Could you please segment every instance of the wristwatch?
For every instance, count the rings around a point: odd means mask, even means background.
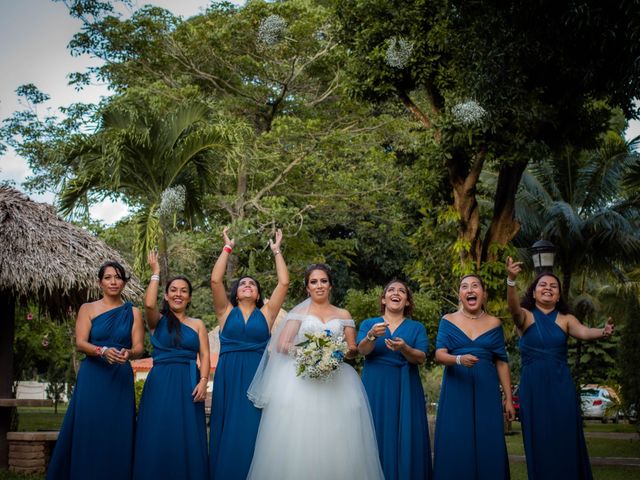
[[[371,334],[367,334],[366,338],[368,338],[366,339],[372,342],[375,342],[377,337],[376,336]]]

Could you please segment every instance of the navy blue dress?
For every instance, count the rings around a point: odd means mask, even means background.
[[[592,479],[591,469],[583,432],[580,408],[578,404],[576,392],[567,363],[567,334],[555,323],[558,312],[555,310],[546,315],[536,308],[532,311],[535,322],[526,329],[519,342],[522,360],[522,368],[519,392],[520,402],[520,413],[529,480]]]
[[[132,472],[135,414],[135,404],[132,367],[129,362],[122,364],[109,364],[101,357],[88,356],[82,361],[78,374],[76,384],[47,472],[47,479],[58,480],[91,478],[96,480],[131,479]],[[131,333],[133,322],[132,303],[127,303],[103,313],[92,320],[89,342],[95,345],[119,348],[132,348]]]
[[[413,480],[432,479],[431,455],[424,393],[417,365],[409,363],[403,355],[386,347],[384,340],[388,338],[402,338],[408,346],[427,353],[429,343],[425,327],[419,322],[405,318],[392,335],[388,327],[384,336],[376,339],[374,349],[365,357],[362,379],[371,408],[382,469],[386,480]],[[357,338],[357,344],[362,341],[374,324],[385,321],[381,317],[364,320],[360,326]]]
[[[499,381],[495,365],[495,359],[507,361],[502,325],[498,326],[471,340],[464,332],[451,322],[443,318],[440,322],[435,349],[446,348],[451,355],[473,354],[480,360],[471,368],[461,365],[446,366],[442,382],[435,432],[434,478],[441,480],[497,480],[510,478],[508,458],[504,436],[503,407]]]
[[[215,375],[212,404],[210,439],[210,478],[220,480],[246,479],[252,461],[257,433],[262,412],[250,402],[247,396],[247,391],[255,374],[270,336],[268,324],[262,312],[255,308],[245,323],[241,310],[236,307],[231,310],[220,334],[221,349]]]
[[[192,393],[199,379],[199,372],[195,362],[200,346],[198,332],[186,325],[180,323],[180,341],[177,345],[175,332],[169,333],[167,317],[162,316],[150,340],[153,346],[153,366],[146,380],[139,407],[135,450],[134,473],[134,480],[182,479],[191,480],[208,478],[207,441],[204,402],[193,402]]]

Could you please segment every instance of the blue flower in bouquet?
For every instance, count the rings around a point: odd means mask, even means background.
[[[348,350],[347,344],[342,335],[335,335],[327,329],[320,332],[305,334],[306,340],[305,340],[292,349],[292,354],[295,358],[296,364],[296,375],[305,378],[325,380],[329,378],[343,363],[345,354]]]

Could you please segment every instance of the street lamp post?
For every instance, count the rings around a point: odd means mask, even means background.
[[[556,248],[554,244],[546,240],[539,240],[531,246],[532,257],[534,268],[537,274],[547,271],[553,271],[554,260]]]

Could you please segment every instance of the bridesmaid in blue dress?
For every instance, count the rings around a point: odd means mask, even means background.
[[[610,318],[604,328],[589,328],[582,324],[571,314],[563,298],[559,279],[551,273],[545,272],[537,276],[527,291],[521,303],[518,298],[515,281],[521,269],[521,262],[515,262],[509,257],[507,261],[507,296],[510,313],[521,336],[519,344],[522,358],[522,368],[519,392],[520,400],[520,413],[529,480],[592,479],[591,467],[583,432],[581,413],[574,384],[567,364],[567,340],[569,336],[582,340],[593,340],[609,337],[613,332],[614,327]]]
[[[214,307],[220,328],[220,354],[214,378],[209,449],[210,455],[210,478],[218,480],[246,479],[253,457],[256,438],[262,412],[250,402],[247,396],[247,390],[255,374],[270,336],[270,331],[284,301],[288,290],[289,278],[287,267],[280,250],[282,231],[277,229],[274,241],[270,240],[269,244],[274,256],[277,275],[277,284],[268,302],[264,302],[260,285],[257,280],[249,276],[241,277],[233,284],[228,297],[224,285],[224,276],[229,258],[235,244],[228,236],[228,227],[223,229],[224,247],[212,270],[211,284]]]
[[[134,465],[134,480],[178,479],[199,480],[208,477],[207,443],[204,404],[210,368],[208,335],[204,323],[198,319],[190,318],[186,311],[192,296],[192,286],[187,278],[180,276],[169,279],[166,284],[162,312],[158,311],[156,304],[158,293],[160,267],[156,251],[151,251],[148,258],[153,273],[145,297],[145,308],[147,324],[152,332],[151,341],[153,348],[153,366],[146,380],[139,406]]]
[[[381,463],[386,480],[399,480],[408,479],[423,480],[432,478],[431,454],[424,394],[418,368],[425,361],[429,342],[424,324],[410,319],[413,309],[412,293],[407,284],[398,280],[393,280],[384,287],[380,300],[382,316],[365,320],[360,325],[357,339],[359,352],[365,356],[362,379],[369,401],[373,418]]]
[[[504,436],[503,408],[509,421],[516,417],[511,394],[511,382],[501,323],[499,319],[486,313],[483,308],[487,295],[480,278],[474,274],[462,277],[459,290],[460,309],[454,313],[446,315],[441,319],[436,341],[436,361],[445,365],[438,408],[435,435],[434,478],[439,480],[472,479],[498,480],[510,478],[508,458]],[[500,387],[505,397],[504,407]]]
[[[101,266],[98,274],[99,284],[103,294],[101,300],[83,304],[79,309],[76,324],[76,344],[78,351],[86,355],[80,366],[73,396],[69,405],[47,472],[47,479],[53,480],[82,479],[91,478],[109,480],[116,478],[124,480],[131,479],[133,458],[135,411],[133,373],[129,360],[140,356],[143,350],[144,328],[139,310],[120,298],[128,279],[124,269],[118,262],[110,261]]]

